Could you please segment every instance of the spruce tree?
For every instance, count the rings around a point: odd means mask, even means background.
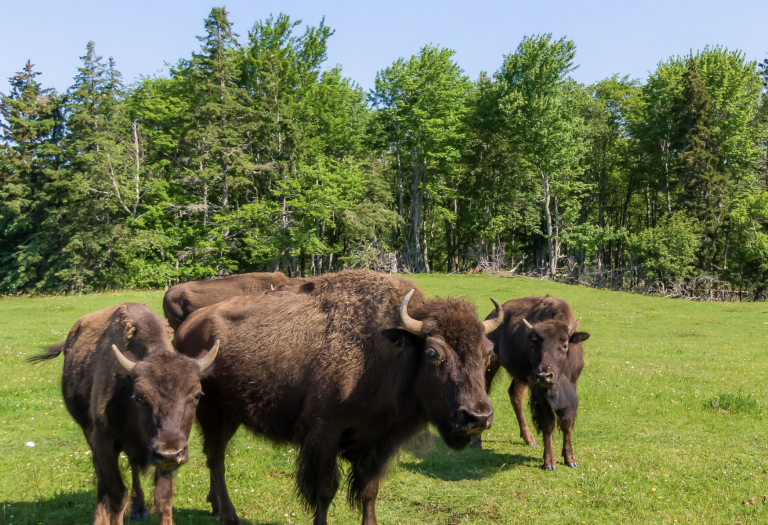
[[[700,73],[695,58],[690,58],[682,79],[683,87],[682,96],[673,110],[676,114],[679,133],[677,139],[671,144],[678,152],[678,177],[680,186],[679,205],[692,218],[701,224],[704,236],[701,251],[700,265],[707,269],[711,268],[717,253],[718,228],[721,224],[728,181],[727,167],[718,156],[720,136],[719,130],[713,125],[713,104],[704,79]]]
[[[108,273],[115,243],[120,237],[125,217],[121,214],[120,171],[125,164],[122,132],[126,129],[123,106],[125,96],[120,75],[111,57],[107,63],[95,52],[95,43],[90,41],[87,47],[73,85],[69,90],[66,99],[68,133],[64,143],[64,154],[68,164],[54,185],[60,207],[56,210],[60,239],[61,256],[56,261],[56,277],[66,289],[79,290],[103,287],[109,279]]]
[[[190,82],[192,106],[185,139],[189,155],[188,168],[199,182],[202,200],[203,224],[207,226],[211,220],[212,211],[227,211],[233,204],[232,190],[245,182],[242,177],[243,167],[248,164],[244,145],[246,137],[253,126],[254,118],[247,102],[247,93],[239,86],[238,48],[237,35],[233,31],[225,8],[213,8],[205,23],[206,34],[197,38],[201,43],[201,48],[188,63],[185,74]]]
[[[0,95],[0,205],[0,291],[8,292],[33,287],[45,279],[46,269],[46,253],[50,239],[56,233],[43,230],[50,202],[48,182],[60,163],[60,152],[58,142],[62,135],[58,98],[53,89],[44,89],[35,78],[41,73],[34,71],[33,65],[28,61],[23,70],[10,78],[11,92],[7,95]]]

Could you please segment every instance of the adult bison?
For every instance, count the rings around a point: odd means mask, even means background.
[[[564,300],[550,296],[540,297],[529,297],[508,301],[503,305],[504,323],[487,337],[494,343],[494,355],[486,372],[486,388],[489,393],[494,376],[500,367],[504,367],[513,378],[508,391],[518,422],[521,436],[526,444],[536,446],[524,416],[523,405],[526,389],[531,388],[530,401],[534,422],[544,437],[544,469],[557,470],[552,443],[556,416],[558,425],[563,434],[563,446],[562,453],[566,466],[577,467],[572,448],[571,435],[578,406],[577,383],[584,365],[582,342],[589,338],[589,333],[577,331],[580,319],[575,319],[571,306]],[[481,437],[477,435],[472,444],[476,447],[481,447]],[[497,316],[494,312],[488,316],[489,321]]]
[[[194,312],[176,333],[176,350],[190,356],[199,356],[210,342],[221,339],[221,350],[214,373],[203,381],[204,397],[197,411],[212,480],[208,499],[223,524],[240,523],[225,487],[225,447],[240,425],[277,442],[290,442],[299,446],[296,480],[298,491],[314,514],[314,525],[326,525],[328,508],[340,484],[337,455],[349,461],[349,502],[362,506],[364,525],[376,525],[375,502],[386,463],[402,443],[432,422],[448,445],[459,450],[469,444],[471,437],[489,426],[493,410],[484,388],[483,373],[493,349],[485,334],[498,327],[504,318],[499,304],[497,318],[481,323],[472,304],[458,299],[426,299],[410,280],[366,271],[347,271],[314,278],[295,291],[274,291],[258,296],[238,297]]]
[[[235,296],[249,295],[269,290],[289,282],[288,278],[280,272],[272,273],[250,273],[234,275],[218,279],[213,279],[201,281],[193,281],[176,285],[170,288],[166,293],[163,300],[163,310],[170,326],[175,331],[191,313],[201,308],[217,303]]]
[[[82,429],[91,450],[96,473],[98,502],[94,520],[95,525],[123,524],[122,517],[128,503],[127,492],[119,469],[118,456],[122,450],[127,454],[132,470],[131,519],[143,520],[148,517],[139,475],[150,466],[155,466],[155,501],[163,525],[172,525],[173,480],[176,470],[188,460],[187,440],[194,420],[196,406],[202,394],[200,380],[217,355],[218,343],[200,359],[196,360],[174,352],[170,342],[170,330],[166,322],[145,305],[133,303],[123,304],[83,316],[74,325],[64,342],[51,346],[47,353],[34,357],[30,361],[52,359],[64,351],[65,359],[62,378],[62,391],[67,409]]]

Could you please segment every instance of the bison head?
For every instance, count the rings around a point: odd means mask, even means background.
[[[149,445],[150,463],[163,470],[174,470],[188,461],[187,441],[194,420],[197,404],[202,395],[200,381],[216,356],[219,345],[218,340],[214,346],[205,356],[196,360],[174,352],[162,352],[152,353],[143,360],[136,362],[131,361],[113,344],[112,349],[117,360],[133,380],[133,391],[131,397],[132,410],[137,416],[138,427],[136,430]]]
[[[561,321],[549,320],[531,325],[527,320],[523,319],[533,350],[533,369],[531,381],[544,388],[549,388],[558,383],[559,375],[567,369],[568,358],[571,345],[579,344],[589,338],[590,333],[577,331],[580,318],[569,325]]]
[[[472,437],[489,428],[492,421],[493,408],[485,391],[484,372],[492,354],[493,346],[486,336],[503,322],[503,312],[500,305],[493,299],[497,312],[497,318],[483,322],[479,321],[474,307],[464,301],[452,299],[437,299],[426,303],[415,310],[413,319],[408,312],[408,302],[415,291],[411,290],[403,300],[398,311],[401,328],[388,330],[387,337],[415,352],[417,369],[414,386],[416,394],[427,415],[428,420],[437,427],[446,443],[452,448],[461,449],[468,445]]]

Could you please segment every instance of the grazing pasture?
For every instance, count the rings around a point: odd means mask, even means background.
[[[498,374],[491,397],[495,407],[494,427],[484,435],[484,450],[450,451],[442,442],[414,444],[395,459],[380,489],[377,511],[381,524],[537,523],[545,519],[554,523],[763,523],[768,521],[768,444],[765,434],[768,411],[768,303],[696,303],[595,290],[521,278],[469,275],[421,275],[412,277],[427,294],[466,296],[479,306],[482,318],[490,311],[488,296],[504,301],[521,296],[551,294],[567,299],[592,337],[584,344],[587,363],[579,383],[580,406],[573,441],[578,470],[565,467],[559,454],[557,473],[540,470],[542,447],[526,447],[521,440],[506,391],[510,381],[503,371]],[[163,291],[113,293],[51,298],[8,298],[0,303],[0,524],[75,524],[91,522],[95,505],[95,478],[86,441],[64,408],[60,391],[62,359],[31,365],[24,360],[45,345],[62,340],[78,316],[124,301],[146,302],[160,314]],[[232,442],[227,459],[227,477],[233,502],[245,524],[306,524],[311,520],[294,495],[293,464],[297,450],[256,439],[241,429]],[[177,524],[217,524],[205,499],[208,489],[208,475],[197,429],[190,438],[190,463],[180,469],[173,515]],[[328,516],[333,524],[358,524],[361,513],[347,506],[341,493]],[[130,480],[127,460],[121,459],[126,481]],[[561,437],[556,433],[557,454]]]

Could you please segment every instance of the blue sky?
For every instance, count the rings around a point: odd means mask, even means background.
[[[225,3],[236,31],[245,39],[254,22],[281,11],[315,26],[325,14],[327,24],[337,31],[329,42],[328,65],[341,64],[346,74],[367,90],[372,87],[376,72],[400,57],[414,54],[425,44],[431,43],[455,49],[457,61],[473,79],[483,70],[493,72],[501,65],[502,55],[513,51],[524,35],[551,32],[557,37],[566,35],[577,43],[577,69],[573,75],[579,82],[590,83],[618,73],[644,79],[660,60],[708,45],[717,44],[744,51],[748,58],[762,61],[768,57],[768,0],[692,1],[671,0],[611,1],[454,1],[430,2],[391,0],[386,2],[282,0],[278,2],[231,0]],[[30,58],[43,75],[39,79],[46,86],[64,90],[70,85],[87,41],[94,40],[100,55],[113,56],[126,81],[165,71],[164,64],[187,56],[199,46],[195,36],[203,32],[203,20],[216,2],[193,0],[172,2],[166,1],[0,0],[1,32],[5,46],[0,55],[0,91],[7,92],[7,79]]]

